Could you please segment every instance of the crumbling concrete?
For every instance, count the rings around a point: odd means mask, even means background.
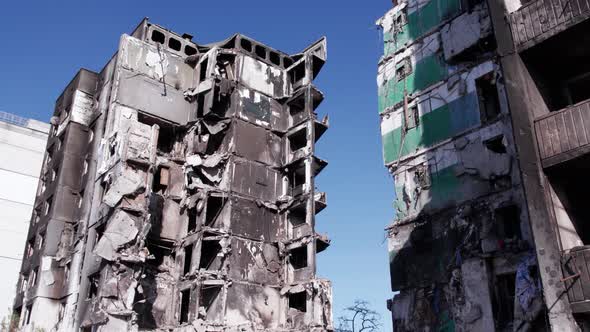
[[[125,331],[134,330],[191,331],[332,331],[331,287],[329,281],[316,278],[316,254],[330,245],[328,237],[315,233],[315,215],[325,207],[325,193],[316,192],[314,178],[328,164],[314,155],[314,144],[328,127],[328,119],[318,120],[315,110],[324,96],[311,84],[326,60],[326,42],[323,38],[300,53],[290,56],[238,34],[224,41],[208,45],[198,45],[187,35],[181,36],[144,20],[131,35],[122,35],[118,51],[99,74],[81,70],[56,105],[54,132],[48,144],[46,188],[44,195],[38,197],[38,212],[48,216],[31,225],[31,234],[43,234],[43,240],[26,248],[33,253],[23,262],[21,283],[28,283],[14,303],[20,329],[44,328],[59,331]]]

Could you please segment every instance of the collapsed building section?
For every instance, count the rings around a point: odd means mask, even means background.
[[[189,34],[180,36],[144,19],[131,35],[122,35],[117,52],[99,74],[82,69],[57,101],[36,208],[23,264],[13,323],[25,331],[37,328],[60,331],[120,331],[137,330],[214,331],[332,331],[331,282],[316,277],[316,254],[329,246],[329,238],[315,232],[315,217],[325,206],[325,194],[317,191],[314,179],[328,163],[314,155],[314,145],[328,127],[328,118],[319,119],[316,110],[324,96],[312,83],[326,59],[326,42],[323,38],[300,53],[291,56],[238,34],[222,42],[206,45],[195,44]]]
[[[588,214],[584,207],[582,189],[587,181],[581,170],[587,168],[589,99],[588,86],[588,20],[590,7],[584,2],[490,0],[486,1],[394,0],[394,7],[377,22],[383,32],[384,54],[380,61],[378,73],[379,105],[384,161],[395,181],[394,221],[387,227],[392,290],[398,292],[388,303],[395,331],[578,331],[589,326],[588,315],[590,301],[587,252],[588,228],[582,222]]]

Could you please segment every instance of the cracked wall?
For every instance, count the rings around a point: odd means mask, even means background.
[[[32,224],[30,236],[44,232],[42,243],[25,248],[34,252],[21,269],[21,285],[26,284],[13,306],[20,317],[13,322],[25,331],[41,328],[64,331],[80,328],[84,331],[169,330],[180,331],[332,331],[331,282],[316,277],[316,254],[326,249],[330,239],[315,232],[315,216],[326,206],[324,193],[316,191],[314,179],[328,163],[314,156],[314,145],[328,127],[328,117],[319,120],[316,111],[324,96],[311,84],[326,60],[326,42],[324,37],[298,54],[288,55],[239,34],[217,43],[198,46],[188,34],[181,36],[144,20],[131,35],[121,36],[118,51],[98,74],[82,69],[57,101],[46,161],[45,192],[37,198],[41,220]]]

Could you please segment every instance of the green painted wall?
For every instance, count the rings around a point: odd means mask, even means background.
[[[417,39],[444,21],[460,13],[461,9],[461,4],[460,0],[431,0],[424,6],[418,10],[409,14],[407,18],[407,22],[398,33],[388,32],[384,32],[384,54],[386,55],[394,53],[398,49],[407,43]]]
[[[426,114],[420,118],[418,126],[407,131],[406,135],[403,141],[403,145],[400,153],[400,147],[402,136],[402,128],[397,128],[390,132],[386,133],[382,136],[383,148],[383,157],[386,164],[393,162],[399,158],[412,153],[418,149],[431,146],[446,139],[450,138],[480,123],[476,92],[472,92]]]
[[[399,81],[394,77],[390,78],[388,82],[383,86],[379,87],[379,110],[381,114],[387,108],[395,105],[403,100],[404,96],[404,88],[410,94],[416,91],[421,90],[435,83],[444,79],[448,76],[448,69],[446,63],[441,57],[441,55],[437,53],[422,59],[415,64],[411,74]]]

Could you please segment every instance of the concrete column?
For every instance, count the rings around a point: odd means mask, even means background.
[[[507,18],[507,11],[503,0],[487,0],[497,42],[500,61],[504,74],[507,97],[511,115],[515,141],[520,162],[523,183],[533,237],[535,243],[538,265],[543,287],[543,292],[552,331],[580,331],[573,317],[564,285],[561,281],[560,252],[549,209],[552,205],[546,200],[544,176],[539,159],[533,124],[534,114],[546,106],[526,68],[519,54],[516,52]]]

